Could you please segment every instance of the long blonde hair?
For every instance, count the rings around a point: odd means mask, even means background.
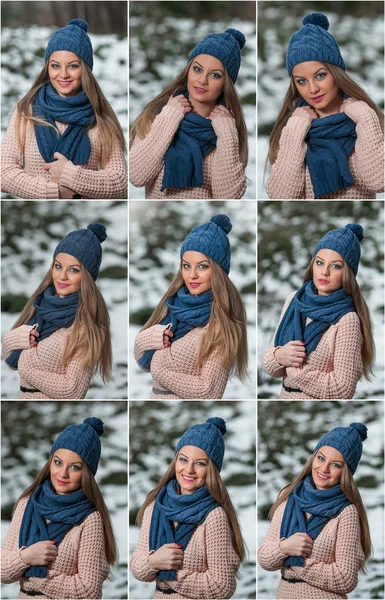
[[[247,375],[248,350],[247,345],[246,313],[242,299],[238,291],[223,268],[210,258],[206,257],[212,270],[211,282],[213,295],[211,314],[208,324],[208,329],[203,340],[198,361],[198,365],[200,368],[214,350],[220,350],[221,359],[223,367],[230,370],[230,375],[235,374],[243,381]],[[166,303],[167,299],[174,295],[185,284],[180,269],[172,281],[170,286],[150,318],[143,327],[142,331],[160,322],[166,317],[168,310]]]
[[[188,72],[194,59],[191,59],[186,66],[168,86],[153,100],[146,105],[135,120],[130,129],[130,148],[135,137],[138,136],[141,140],[147,135],[156,116],[158,115],[169,100],[171,94],[175,94],[180,88],[187,88],[187,84]],[[237,91],[225,67],[224,74],[224,86],[223,95],[227,108],[232,111],[236,124],[239,140],[240,161],[246,168],[248,161],[248,145],[247,130],[243,114],[241,101]]]
[[[113,147],[117,144],[121,151],[125,153],[125,141],[122,129],[114,111],[104,95],[97,81],[90,68],[79,56],[78,59],[82,67],[81,72],[81,81],[82,87],[93,107],[96,119],[96,122],[88,127],[88,129],[98,126],[98,134],[101,152],[101,166],[105,167],[111,155]],[[39,89],[50,81],[48,70],[49,63],[47,59],[43,69],[32,86],[31,90],[17,103],[16,124],[17,140],[21,153],[24,153],[26,125],[28,121],[42,125],[52,127],[57,131],[58,136],[60,135],[56,127],[45,121],[32,115],[32,103]]]
[[[82,368],[90,368],[93,376],[99,371],[104,383],[111,381],[112,354],[109,313],[102,295],[98,289],[92,276],[79,260],[81,275],[81,283],[80,296],[74,323],[64,350],[62,359],[64,368],[75,355],[82,356]],[[32,318],[35,313],[33,303],[37,296],[43,293],[45,289],[53,285],[52,271],[54,260],[50,269],[39,286],[28,301],[19,317],[11,329],[14,329],[25,324]]]
[[[242,535],[237,515],[229,495],[218,470],[212,461],[208,456],[207,474],[205,483],[209,492],[221,506],[227,516],[231,531],[233,546],[235,551],[242,562],[244,561],[246,554],[246,547]],[[159,483],[147,496],[137,515],[136,522],[141,527],[145,510],[156,498],[161,489],[171,480],[175,478],[175,466],[179,451],[172,461],[167,471]]]
[[[361,327],[361,331],[363,338],[361,353],[364,377],[370,381],[370,374],[374,374],[372,370],[375,357],[375,348],[370,313],[353,271],[349,265],[345,262],[345,267],[342,274],[342,286],[346,293],[353,298],[357,314],[359,318]],[[303,281],[304,283],[309,280],[313,280],[313,265],[316,257],[314,256],[310,264],[305,273]]]
[[[342,491],[348,499],[356,508],[358,512],[360,523],[361,544],[366,560],[371,556],[371,540],[367,516],[363,502],[349,467],[345,461],[342,470],[340,483]],[[296,485],[306,477],[312,470],[312,464],[317,452],[315,452],[307,461],[299,475],[288,485],[283,488],[279,493],[277,499],[269,511],[268,517],[271,521],[275,512],[280,505],[287,500],[292,493]]]
[[[104,526],[105,550],[106,557],[108,564],[112,565],[117,563],[118,557],[118,552],[108,509],[104,501],[102,494],[91,470],[88,465],[84,462],[81,475],[81,488],[86,496],[93,504],[100,515]],[[50,467],[53,457],[51,456],[33,482],[21,495],[15,504],[14,511],[20,500],[31,495],[39,485],[43,483],[45,480],[50,479]]]
[[[293,76],[291,75],[289,86],[273,129],[269,138],[269,148],[265,168],[268,162],[272,165],[276,160],[278,154],[280,137],[283,129],[296,108],[298,100],[302,98],[295,84]],[[360,86],[340,67],[330,63],[326,63],[322,62],[323,66],[330,72],[340,89],[341,95],[346,94],[355,99],[364,101],[375,111],[379,119],[382,130],[384,132],[384,114],[378,106]]]

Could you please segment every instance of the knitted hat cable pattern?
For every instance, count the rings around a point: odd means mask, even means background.
[[[357,275],[361,253],[360,243],[364,237],[364,231],[362,226],[358,224],[348,224],[343,228],[329,231],[318,243],[315,248],[312,255],[314,257],[320,250],[325,249],[333,250],[342,256],[353,270],[355,276]]]
[[[101,419],[94,417],[89,417],[84,420],[82,424],[74,424],[67,427],[59,434],[50,450],[50,457],[57,449],[66,449],[76,453],[87,463],[94,475],[96,474],[101,453],[101,446],[100,437],[104,432],[104,424]]]
[[[315,451],[324,446],[329,446],[334,448],[340,452],[344,457],[353,475],[354,474],[362,455],[362,443],[367,437],[367,426],[361,423],[353,422],[347,427],[337,427],[332,429],[321,438],[314,449]]]
[[[199,448],[205,452],[212,460],[220,472],[222,467],[224,454],[225,450],[225,446],[223,437],[227,430],[225,421],[219,417],[208,418],[205,423],[192,426],[183,434],[178,443],[175,450],[175,456],[183,446],[191,445]]]
[[[346,67],[340,49],[336,41],[328,31],[329,27],[329,22],[326,16],[321,13],[311,13],[304,18],[302,22],[303,26],[291,36],[289,40],[286,58],[286,66],[289,76],[290,76],[294,67],[302,62],[315,61],[325,62],[334,64],[346,71]]]
[[[232,229],[232,224],[229,217],[224,214],[219,214],[212,217],[209,222],[196,227],[188,234],[181,247],[180,255],[181,259],[186,251],[194,251],[199,252],[211,258],[220,265],[221,265],[228,275],[230,270],[231,250],[229,241],[227,236]]]
[[[46,48],[44,60],[47,61],[52,53],[56,51],[67,51],[75,53],[78,56],[93,70],[93,50],[90,38],[87,34],[88,28],[88,24],[85,20],[75,18],[68,22],[66,26],[55,31],[51,37]]]
[[[76,230],[69,233],[57,246],[52,257],[54,258],[60,253],[66,253],[71,255],[78,259],[92,275],[95,280],[97,279],[102,259],[102,249],[101,244],[107,237],[105,226],[99,223],[91,223],[84,229]]]
[[[189,55],[187,63],[193,58],[201,54],[207,54],[216,58],[221,61],[226,68],[234,84],[237,78],[241,63],[241,51],[247,41],[243,33],[233,28],[229,28],[225,32],[221,33],[209,34],[195,46]]]

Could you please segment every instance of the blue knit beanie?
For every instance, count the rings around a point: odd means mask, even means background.
[[[176,447],[175,454],[182,448],[189,445],[197,447],[203,450],[211,459],[217,467],[219,472],[221,471],[225,449],[224,441],[223,437],[227,430],[225,421],[219,417],[208,418],[205,423],[192,426],[181,437]]]
[[[87,464],[95,476],[97,470],[101,452],[101,443],[99,438],[104,432],[104,424],[101,419],[94,417],[89,417],[84,420],[82,424],[78,425],[74,424],[69,426],[60,433],[56,439],[50,450],[50,456],[57,450],[63,448],[77,453]]]
[[[181,258],[186,251],[194,251],[202,253],[211,258],[216,262],[221,265],[228,275],[230,268],[231,253],[230,244],[227,235],[232,229],[232,225],[228,216],[224,214],[218,214],[210,219],[210,221],[194,228],[187,236],[182,245],[180,253]]]
[[[54,252],[53,259],[61,252],[69,254],[77,258],[83,264],[96,280],[98,276],[102,258],[102,249],[101,244],[107,237],[105,226],[99,223],[91,223],[84,229],[76,230],[71,232],[59,243]]]
[[[67,26],[61,28],[54,32],[49,41],[45,53],[44,61],[47,61],[51,54],[56,51],[67,51],[72,52],[84,60],[91,70],[93,69],[93,51],[91,41],[87,34],[88,24],[85,20],[75,18],[68,22]]]
[[[332,429],[321,438],[315,448],[316,451],[323,446],[329,446],[334,448],[340,452],[344,457],[353,475],[356,470],[362,454],[362,443],[367,437],[367,428],[364,424],[354,422],[349,425],[349,427],[337,427]]]
[[[189,55],[187,63],[193,58],[201,54],[207,54],[216,58],[221,61],[226,68],[234,84],[237,78],[241,63],[241,51],[245,44],[246,40],[244,34],[235,29],[231,28],[222,33],[209,34],[195,46]]]
[[[334,64],[346,70],[345,64],[339,47],[332,35],[327,31],[329,27],[329,22],[326,16],[321,13],[311,13],[302,20],[303,26],[290,37],[288,44],[288,48],[286,58],[286,66],[289,76],[290,76],[294,67],[299,63],[311,61],[319,61]]]
[[[360,243],[364,237],[363,228],[358,224],[348,224],[343,228],[329,231],[319,242],[315,248],[312,255],[314,257],[320,249],[329,249],[339,253],[351,267],[355,275],[357,275],[361,252]]]

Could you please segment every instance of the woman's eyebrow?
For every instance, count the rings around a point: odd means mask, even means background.
[[[317,70],[317,71],[312,74],[315,75],[321,70],[324,69],[326,70],[326,67],[321,67],[321,68]],[[305,77],[298,75],[294,75],[294,77],[302,78],[306,78]]]
[[[210,71],[219,71],[223,73],[223,70],[219,69],[210,69]],[[198,61],[194,61],[193,65],[194,64],[196,63],[197,64],[202,68],[204,68]]]
[[[82,465],[83,464],[79,461],[74,461],[76,462],[70,463],[71,465],[74,464],[78,464]],[[54,458],[56,458],[62,462],[65,462],[57,455],[56,454]]]
[[[79,63],[79,60],[77,59],[74,60],[69,62],[66,64],[71,64],[75,62]],[[53,62],[57,64],[62,64],[58,61],[53,59],[52,58],[50,62]]]
[[[338,259],[330,261],[332,263],[341,262],[343,265],[343,261],[339,260],[341,259]],[[326,262],[325,259],[324,260],[321,256],[317,255],[316,258],[318,258],[324,262]]]
[[[207,459],[203,457],[203,458],[196,459],[196,461],[207,461]],[[180,456],[183,456],[188,459],[189,457],[185,455],[182,453],[180,453]]]
[[[80,269],[80,265],[78,264],[72,264],[74,265],[70,265],[70,267],[79,267]],[[59,264],[60,266],[64,266],[56,259],[55,258],[55,262]]]
[[[331,461],[332,462],[338,462],[342,464],[343,460],[342,462],[340,459],[336,459]],[[319,454],[323,457],[326,458],[326,457],[323,453],[319,451],[318,454]]]

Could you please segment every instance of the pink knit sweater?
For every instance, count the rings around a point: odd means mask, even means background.
[[[150,371],[153,377],[153,390],[150,399],[219,399],[223,397],[229,375],[229,371],[222,366],[220,353],[215,350],[200,369],[197,363],[203,338],[208,328],[196,328],[181,338],[171,344],[171,347],[163,348],[163,335],[166,325],[155,325],[139,333],[135,340],[135,357],[137,361],[147,350],[155,350],[151,363]]]
[[[239,145],[238,134],[234,119],[225,117],[217,118],[212,121],[213,128],[217,136],[216,148],[203,159],[203,177],[204,183],[202,187],[179,188],[168,188],[162,192],[160,191],[164,173],[164,161],[165,155],[184,115],[178,108],[166,105],[155,119],[147,136],[143,139],[135,138],[130,151],[130,182],[137,187],[146,186],[146,199],[241,199],[246,189],[246,179],[244,169],[239,157]]]
[[[58,330],[35,346],[30,348],[29,337],[32,326],[22,325],[6,334],[3,340],[2,355],[4,360],[15,350],[22,349],[18,364],[18,369],[20,377],[20,385],[25,388],[41,390],[37,393],[19,392],[18,398],[38,400],[43,399],[81,399],[85,397],[91,380],[91,372],[89,368],[83,368],[81,357],[72,359],[65,369],[62,364],[62,355],[72,328]]]
[[[240,565],[240,560],[233,547],[231,531],[226,514],[221,507],[217,507],[208,514],[203,524],[197,526],[185,550],[182,568],[177,570],[176,581],[157,580],[158,587],[176,590],[176,594],[165,594],[154,589],[154,598],[163,599],[171,597],[175,600],[184,599],[227,599],[232,597],[236,588],[236,574]],[[137,579],[148,582],[156,580],[157,571],[150,567],[148,560],[150,550],[149,545],[149,534],[154,502],[145,509],[139,540],[130,562],[130,568],[133,574]]]
[[[283,563],[287,557],[280,549],[280,528],[286,504],[284,501],[275,512],[268,532],[258,551],[258,560],[263,569],[270,571],[281,570],[281,574],[288,579],[303,579],[305,583],[290,583],[281,579],[276,598],[283,600],[338,599],[348,599],[347,594],[356,588],[358,581],[358,571],[362,568],[365,559],[360,540],[360,525],[358,511],[354,505],[347,506],[337,517],[330,519],[314,541],[311,555],[304,560],[304,567],[296,566],[284,567]]]
[[[96,511],[91,514],[79,525],[72,527],[67,533],[58,547],[58,553],[56,559],[47,566],[48,571],[47,578],[30,577],[25,579],[24,572],[29,566],[20,558],[19,533],[25,508],[29,498],[23,498],[18,504],[16,509],[1,552],[1,581],[5,584],[13,583],[19,581],[22,588],[27,591],[38,591],[43,594],[32,597],[39,599],[98,599],[102,598],[102,585],[109,573],[109,568],[105,554],[104,526],[100,514]],[[32,596],[19,592],[18,598],[30,599]]]
[[[359,317],[354,311],[345,315],[334,325],[330,325],[321,338],[316,348],[307,357],[301,368],[281,366],[276,359],[274,353],[277,348],[274,344],[275,334],[270,345],[263,355],[262,362],[264,370],[273,377],[282,378],[286,387],[303,390],[300,392],[288,392],[282,387],[280,398],[289,399],[349,399],[353,398],[358,380],[362,377],[363,370],[361,352],[363,340],[361,330]],[[296,292],[287,297],[279,322],[280,322]],[[306,324],[312,321],[307,319]]]
[[[369,199],[377,197],[375,193],[384,191],[384,139],[377,114],[364,101],[357,101],[346,107],[345,113],[356,123],[357,138],[354,150],[349,158],[349,165],[355,184],[347,188],[324,195],[319,199]],[[308,168],[305,163],[307,148],[305,138],[312,124],[305,118],[292,116],[288,121],[281,134],[277,159],[272,166],[270,175],[266,187],[268,195],[271,199],[314,199],[314,193]]]
[[[74,165],[71,161],[67,162],[62,174],[59,184],[53,182],[48,172],[43,167],[45,162],[39,151],[32,122],[28,120],[25,136],[24,161],[17,142],[15,121],[16,115],[16,109],[13,114],[2,146],[1,173],[2,191],[24,199],[59,199],[59,185],[69,188],[77,195],[84,199],[127,198],[127,168],[124,154],[115,143],[108,162],[104,169],[99,169],[99,164],[101,157],[100,145],[97,125],[87,132],[91,145],[91,155],[87,165]],[[61,135],[65,131],[67,125],[56,121],[56,125]],[[25,125],[22,119],[20,126],[22,132]]]

